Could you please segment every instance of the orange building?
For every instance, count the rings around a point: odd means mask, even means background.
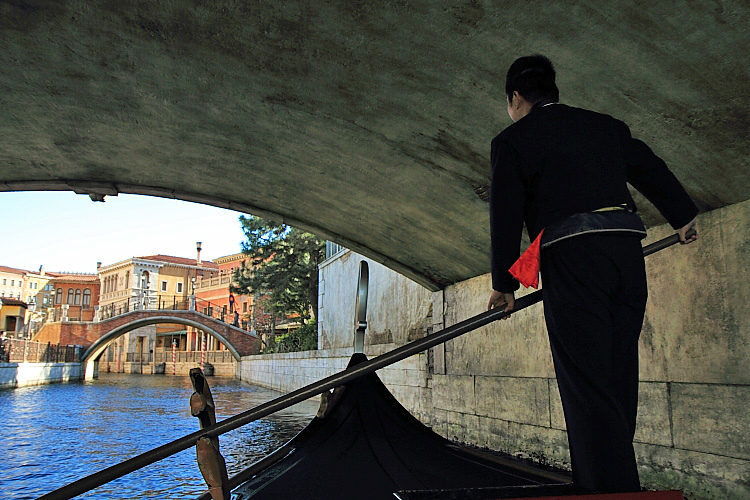
[[[233,273],[242,266],[243,261],[247,262],[247,257],[241,253],[218,258],[213,261],[218,268],[196,279],[195,295],[197,300],[196,308],[200,311],[207,307],[211,307],[219,311],[229,323],[234,323],[234,313],[237,312],[240,327],[250,321],[253,303],[252,296],[248,295],[238,295],[230,294],[229,288],[232,281]]]
[[[244,254],[239,253],[218,258],[213,260],[214,269],[207,269],[190,285],[194,287],[194,293],[196,300],[196,310],[203,313],[249,331],[252,330],[253,296],[231,294],[229,289],[234,271],[242,266],[242,262],[248,260]],[[189,341],[193,342],[195,349],[200,349],[199,338],[193,330],[189,334]]]
[[[69,321],[93,321],[95,314],[95,306],[99,305],[100,289],[99,275],[94,274],[65,274],[53,273],[56,275],[50,279],[49,283],[51,290],[53,311],[55,320],[67,319]]]

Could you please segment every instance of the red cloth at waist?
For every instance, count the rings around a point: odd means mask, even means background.
[[[544,230],[542,230],[533,242],[511,267],[508,272],[523,285],[528,288],[529,287],[538,288],[540,268],[540,260],[541,240]]]

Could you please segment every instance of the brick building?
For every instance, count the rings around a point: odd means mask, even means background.
[[[55,275],[49,280],[49,284],[52,306],[54,310],[54,320],[81,321],[93,321],[95,316],[95,306],[99,304],[100,290],[99,276],[95,274],[70,274],[54,273]]]

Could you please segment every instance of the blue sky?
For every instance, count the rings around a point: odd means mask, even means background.
[[[195,242],[202,241],[202,259],[209,260],[241,251],[240,244],[243,239],[238,212],[194,203],[137,195],[120,195],[106,198],[105,203],[95,203],[86,195],[78,195],[72,192],[0,192],[0,265],[36,271],[43,264],[48,271],[95,272],[97,260],[106,265],[135,256],[161,254],[192,258],[196,257]]]

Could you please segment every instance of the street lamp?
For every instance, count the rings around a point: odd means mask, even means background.
[[[49,310],[49,309],[53,309],[52,310],[51,318],[49,317],[48,316],[47,321],[53,321],[54,323],[55,319],[56,321],[54,308],[55,304],[55,300],[56,290],[53,288],[50,293],[51,297],[51,304],[50,302],[47,312],[49,316]]]
[[[196,310],[195,295],[196,284],[196,280],[195,276],[191,276],[191,287],[190,306],[190,310]]]
[[[28,305],[29,317],[29,321],[27,325],[26,324],[27,330],[27,338],[30,339],[33,333],[33,324],[35,321],[36,302],[32,301]]]
[[[141,283],[142,303],[142,307],[144,310],[148,308],[148,304],[149,300],[148,295],[148,286],[149,286],[147,273],[144,271],[141,276]]]

